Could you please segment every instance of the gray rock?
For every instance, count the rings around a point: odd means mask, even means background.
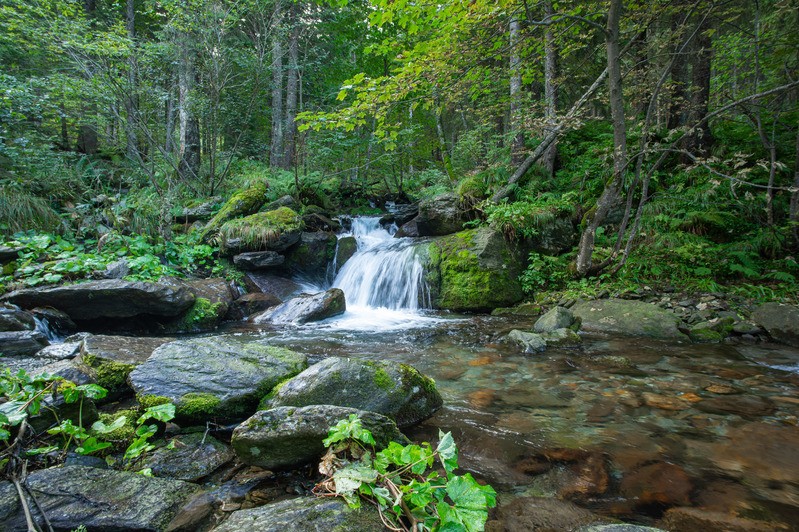
[[[799,347],[799,307],[791,305],[771,302],[763,304],[756,309],[752,315],[752,319],[759,325],[764,328],[775,341],[796,347]]]
[[[244,282],[249,292],[258,293],[258,292],[271,294],[280,299],[285,300],[300,293],[302,289],[300,285],[293,281],[284,277],[258,272],[247,272],[244,277]]]
[[[538,228],[538,234],[530,238],[528,245],[531,250],[548,255],[558,255],[572,248],[576,242],[577,238],[577,233],[570,215],[560,215],[549,222]]]
[[[32,314],[22,310],[18,307],[14,305],[2,304],[0,307],[0,332],[34,330],[36,326],[34,318]]]
[[[37,354],[38,357],[54,360],[68,360],[77,357],[80,353],[82,344],[78,342],[63,343],[50,345],[40,350]]]
[[[509,341],[522,347],[523,352],[529,354],[541,352],[545,350],[547,346],[547,342],[541,334],[527,332],[519,330],[512,330],[507,337]]]
[[[281,207],[288,207],[297,210],[298,206],[296,200],[290,195],[285,195],[277,199],[264,205],[260,210],[262,212],[266,212],[275,210]]]
[[[469,219],[461,208],[458,196],[453,193],[445,193],[432,198],[421,201],[418,208],[418,215],[402,226],[404,236],[441,236],[450,234],[463,230],[463,224]],[[413,224],[413,228],[404,229],[407,224]]]
[[[296,275],[315,283],[323,283],[327,276],[328,267],[335,259],[337,239],[334,233],[327,231],[319,231],[315,232],[303,232],[300,241],[286,251],[286,269]]]
[[[236,266],[244,270],[253,271],[270,268],[282,265],[285,261],[285,257],[276,251],[257,251],[253,252],[242,253],[234,256],[233,261]]]
[[[43,348],[49,345],[47,338],[40,331],[26,330],[16,331],[0,332],[0,355],[11,357],[20,357],[33,355]]]
[[[69,316],[68,314],[53,308],[39,308],[32,309],[31,313],[38,319],[41,325],[46,331],[44,331],[52,341],[53,338],[64,338],[77,330],[77,326]]]
[[[235,300],[231,305],[225,317],[228,320],[241,320],[250,316],[281,304],[282,302],[279,298],[271,294],[257,292],[246,294]]]
[[[393,219],[391,221],[398,226],[403,225],[417,216],[419,212],[419,205],[415,203],[413,204],[387,204],[386,208]],[[380,223],[383,223],[382,218]]]
[[[584,526],[576,530],[576,532],[668,532],[663,529],[633,524],[623,524],[605,524]]]
[[[236,454],[241,461],[268,469],[285,469],[301,465],[316,460],[324,454],[325,450],[322,441],[327,437],[329,430],[340,420],[348,419],[351,414],[356,414],[361,419],[363,426],[374,435],[378,448],[386,447],[390,441],[396,441],[404,444],[409,443],[391,419],[380,414],[344,407],[328,405],[310,405],[305,407],[281,407],[257,412],[234,430],[231,443]]]
[[[355,237],[351,236],[347,236],[339,239],[337,245],[335,262],[337,270],[340,270],[349,259],[354,255],[357,250],[357,241]]]
[[[544,333],[543,337],[548,347],[574,347],[582,344],[582,340],[580,336],[572,330],[567,328],[560,328],[550,332]]]
[[[556,306],[539,318],[533,326],[533,332],[540,333],[544,333],[551,332],[557,329],[568,328],[574,324],[575,320],[573,313],[567,308],[560,306]]]
[[[79,284],[44,288],[19,290],[3,296],[0,299],[16,304],[24,308],[43,307],[50,306],[65,312],[74,320],[88,320],[102,318],[125,318],[145,314],[164,316],[176,316],[190,307],[194,301],[194,295],[184,288],[177,288],[155,283],[137,282],[130,282],[118,280],[100,280]]]
[[[175,436],[169,440],[173,448],[161,447],[145,457],[142,468],[151,468],[154,475],[158,477],[189,481],[196,481],[210,474],[218,468],[233,459],[234,454],[230,447],[220,442],[211,436],[203,433],[192,433]]]
[[[16,260],[19,256],[19,252],[24,251],[24,248],[18,247],[0,246],[0,264],[5,264],[12,261]]]
[[[337,405],[375,412],[391,417],[400,428],[409,427],[431,416],[443,403],[433,380],[425,376],[409,365],[383,362],[363,361],[354,359],[333,357],[323,360],[286,382],[269,398],[262,403],[267,409],[282,406]]]
[[[192,223],[198,221],[204,221],[209,219],[214,215],[219,203],[219,199],[216,200],[205,202],[192,207],[184,207],[180,216],[175,217],[175,222],[186,223]]]
[[[343,291],[337,288],[333,288],[324,292],[312,295],[304,294],[254,316],[251,320],[257,324],[269,323],[286,324],[301,324],[313,321],[318,321],[345,313],[346,305]]]
[[[127,382],[128,375],[135,367],[145,362],[158,347],[172,340],[171,338],[157,337],[136,337],[101,335],[88,335],[82,343],[79,363],[91,369],[98,383],[109,391],[110,399],[116,398],[120,394],[129,393],[130,389]]]
[[[30,373],[36,375],[42,373],[46,373],[59,376],[78,385],[91,384],[96,384],[97,380],[94,371],[82,364],[77,363],[73,360],[60,360],[43,365]]]
[[[225,422],[242,419],[254,413],[259,400],[280,382],[299,373],[308,365],[305,355],[256,341],[232,335],[224,335],[170,342],[156,349],[146,362],[135,368],[130,374],[129,382],[141,400],[149,396],[164,397],[176,404],[178,419],[202,423],[212,418]]]
[[[755,324],[751,322],[747,321],[739,321],[733,325],[733,332],[737,334],[744,335],[755,335],[759,334],[763,332],[761,328]]]
[[[339,498],[326,498],[305,497],[278,502],[250,509],[234,511],[226,521],[216,528],[212,532],[251,532],[256,530],[260,532],[373,532],[385,529],[378,514],[368,504],[357,510],[349,508],[344,500]]]
[[[666,340],[687,340],[686,336],[678,330],[680,320],[671,312],[646,302],[616,299],[577,302],[571,309],[575,317],[581,320],[583,330],[613,333],[631,336],[640,336]]]
[[[496,517],[486,524],[486,530],[493,531],[525,532],[530,531],[560,531],[573,530],[582,525],[599,521],[599,517],[588,510],[582,508],[571,502],[545,497],[520,497],[513,500],[508,504],[501,505],[496,512]]]
[[[102,277],[106,279],[122,279],[130,273],[130,268],[127,259],[120,259],[107,265],[104,272],[102,272]]]
[[[187,499],[201,489],[197,486],[180,481],[146,477],[137,473],[80,466],[67,466],[35,471],[28,476],[27,485],[55,530],[72,530],[82,525],[90,530],[119,531],[157,531],[165,529],[172,518]],[[15,516],[5,522],[7,532],[27,530],[24,517],[19,509]],[[28,501],[37,522],[43,528],[43,521],[32,501]]]

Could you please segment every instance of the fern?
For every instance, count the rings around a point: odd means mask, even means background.
[[[7,186],[1,186],[0,191],[0,229],[5,229],[8,234],[34,229],[48,232],[61,233],[64,229],[64,225],[61,219],[50,205],[47,200]]]

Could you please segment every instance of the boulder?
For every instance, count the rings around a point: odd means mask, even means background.
[[[567,501],[562,501],[555,498],[535,497],[520,497],[512,500],[509,504],[501,505],[497,510],[494,518],[486,523],[486,530],[500,532],[556,531],[575,530],[580,526],[601,521],[601,518],[589,511]]]
[[[323,231],[303,232],[299,242],[286,251],[286,258],[284,267],[290,272],[312,282],[322,283],[327,279],[328,267],[335,259],[337,239],[334,233]]]
[[[34,355],[43,348],[49,345],[47,338],[40,332],[33,330],[16,331],[0,332],[0,355],[9,357],[28,356]]]
[[[196,299],[191,307],[181,316],[163,325],[161,332],[169,334],[206,332],[215,330],[228,312],[230,305],[238,294],[229,281],[223,278],[209,278],[207,279],[191,279],[187,280],[171,279],[164,281],[174,286],[183,286],[193,293]]]
[[[524,353],[530,354],[542,352],[546,349],[547,345],[546,341],[541,334],[527,332],[519,330],[512,330],[507,337],[508,341],[519,345]]]
[[[582,330],[613,333],[631,336],[640,336],[658,339],[683,341],[689,339],[677,329],[681,322],[673,313],[651,304],[639,301],[615,299],[598,300],[577,302],[571,309],[575,317],[581,320]]]
[[[13,261],[19,258],[19,253],[24,251],[24,247],[11,247],[3,245],[0,248],[0,264],[5,264],[9,262]]]
[[[53,308],[45,308],[37,307],[30,311],[46,330],[49,337],[55,337],[64,338],[73,333],[77,330],[77,326],[66,313]]]
[[[567,328],[561,328],[545,333],[542,335],[548,347],[572,347],[581,345],[582,341],[581,337],[571,329]]]
[[[282,265],[285,260],[284,256],[275,251],[258,251],[239,254],[234,256],[233,260],[235,265],[242,270],[255,271],[263,269],[267,269]]]
[[[287,207],[282,207],[272,211],[260,212],[241,218],[233,219],[223,224],[219,229],[220,241],[223,247],[230,251],[255,251],[268,250],[282,252],[300,240],[303,225],[302,220],[296,212]]]
[[[523,270],[523,264],[516,250],[512,248],[500,233],[488,228],[465,231],[436,240],[428,244],[429,263],[425,269],[433,307],[458,311],[489,311],[495,308],[511,306],[519,302],[523,296],[521,285],[518,279]]]
[[[384,530],[384,526],[377,512],[367,504],[358,509],[351,509],[342,498],[302,497],[233,512],[227,520],[213,530],[213,532],[251,532],[255,530],[262,532],[367,532]]]
[[[799,347],[799,307],[786,304],[771,302],[759,306],[752,315],[752,320],[767,331],[771,338],[778,342],[797,347]]]
[[[714,397],[707,398],[695,404],[696,408],[704,412],[725,415],[729,414],[738,415],[745,418],[754,418],[771,415],[776,409],[774,402],[768,398],[755,395],[723,395]]]
[[[398,227],[403,225],[416,217],[419,213],[419,205],[415,203],[413,204],[387,204],[386,209],[389,213],[390,217],[392,218],[390,222],[384,216],[380,223],[383,224],[384,220],[388,223],[395,223]]]
[[[224,204],[214,217],[206,224],[201,233],[201,239],[206,240],[215,235],[221,226],[229,220],[254,213],[264,204],[269,186],[266,181],[257,180],[250,184],[248,188],[240,191],[231,196]]]
[[[245,463],[269,469],[284,469],[299,466],[319,459],[325,452],[323,441],[327,436],[330,428],[336,425],[338,421],[347,419],[352,414],[358,415],[364,428],[370,431],[376,440],[378,448],[384,448],[392,441],[409,443],[392,420],[380,414],[344,407],[328,405],[310,405],[303,407],[281,407],[257,412],[234,430],[231,443],[238,458]]]
[[[0,332],[17,331],[29,331],[34,330],[36,326],[34,318],[32,314],[22,310],[15,305],[4,304],[0,304]]]
[[[724,512],[709,510],[705,508],[677,507],[666,511],[662,520],[663,526],[671,532],[692,532],[702,530],[732,532],[773,532],[779,530],[790,530],[786,523],[778,523],[756,520],[740,517]]]
[[[253,292],[271,294],[283,301],[300,293],[302,288],[299,284],[287,278],[260,272],[247,272],[244,277],[244,282],[246,287],[249,292]]]
[[[70,318],[77,321],[104,318],[126,318],[145,314],[161,316],[176,316],[187,310],[194,302],[195,296],[185,287],[174,287],[162,284],[142,282],[132,282],[117,280],[98,280],[80,284],[19,290],[3,296],[1,299],[18,305],[24,308],[45,307],[53,307],[68,314]]]
[[[332,357],[312,366],[283,384],[261,404],[268,409],[282,406],[335,405],[370,411],[392,417],[400,428],[409,427],[429,417],[442,405],[443,401],[432,379],[425,376],[409,365],[384,362],[365,361],[347,358]]]
[[[327,213],[317,212],[305,212],[302,217],[303,223],[306,229],[311,232],[323,231],[326,232],[333,232],[341,230],[341,224],[337,221],[329,217]]]
[[[355,237],[351,236],[346,236],[338,239],[335,258],[336,268],[337,271],[341,269],[344,265],[357,251],[357,241]]]
[[[665,507],[677,506],[690,504],[690,496],[693,489],[693,483],[685,471],[678,465],[662,462],[646,465],[623,477],[620,487],[621,493],[636,504],[641,506],[658,505]]]
[[[281,300],[272,294],[262,293],[259,292],[246,294],[237,299],[232,303],[228,312],[224,318],[228,320],[241,320],[250,316],[281,304]]]
[[[557,329],[568,328],[574,324],[575,320],[573,313],[569,309],[560,306],[556,306],[539,318],[533,326],[533,332],[538,333],[544,333],[551,332]]]
[[[176,222],[190,224],[194,222],[209,220],[213,215],[219,203],[219,198],[213,200],[204,202],[194,205],[188,206],[183,208],[180,215],[174,218]]]
[[[37,502],[28,501],[35,520],[42,529],[46,529],[38,508],[46,515],[52,527],[57,530],[73,530],[83,525],[89,530],[140,531],[151,531],[164,530],[182,505],[193,495],[200,491],[200,487],[186,482],[148,477],[132,472],[103,469],[73,465],[34,471],[27,477],[27,486]],[[28,530],[22,511],[18,509],[4,522],[7,531]]]
[[[271,391],[276,384],[302,371],[308,365],[305,355],[238,336],[224,335],[169,342],[156,349],[146,362],[137,367],[130,373],[129,380],[141,403],[147,405],[170,401],[176,405],[176,415],[180,421],[203,423],[212,418],[225,422],[243,419],[255,412],[259,399]]]
[[[571,218],[571,213],[565,213],[555,217],[550,221],[543,223],[538,229],[538,233],[534,236],[529,238],[525,244],[530,250],[544,254],[554,256],[559,255],[571,249],[575,244],[577,240],[577,232]]]
[[[468,214],[461,209],[458,196],[453,193],[445,193],[420,202],[417,216],[402,226],[404,236],[440,236],[452,234],[462,230],[465,222],[469,220]],[[411,223],[412,227],[404,228]]]
[[[80,353],[82,345],[82,342],[63,342],[65,343],[52,344],[40,350],[37,354],[37,356],[44,359],[57,360],[70,360],[76,358]]]
[[[196,481],[210,474],[224,464],[233,459],[234,455],[232,449],[209,435],[200,432],[175,436],[170,439],[170,447],[161,447],[144,457],[142,468],[150,468],[156,477],[167,478],[188,481]]]
[[[332,289],[312,295],[303,294],[277,306],[252,317],[253,323],[260,324],[266,323],[287,324],[301,324],[314,321],[320,321],[330,317],[336,316],[344,313],[346,309],[346,304],[343,291],[337,288]]]

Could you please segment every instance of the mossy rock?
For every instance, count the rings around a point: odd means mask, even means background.
[[[179,423],[202,423],[213,419],[225,423],[243,419],[255,412],[258,401],[277,384],[303,370],[307,365],[306,356],[287,349],[233,335],[222,335],[173,342],[163,345],[143,364],[130,373],[130,382],[142,406],[146,407],[168,401],[176,404],[176,418]]]
[[[638,301],[615,299],[604,299],[600,300],[578,302],[570,309],[575,317],[581,320],[583,330],[608,333],[617,333],[622,335],[647,337],[664,340],[687,340],[687,337],[677,329],[681,322],[674,313],[652,304]]]
[[[324,231],[302,232],[300,241],[286,251],[284,267],[294,274],[298,274],[304,278],[311,280],[323,285],[327,277],[328,267],[335,259],[337,243],[337,238],[332,232]]]
[[[245,217],[232,220],[224,223],[219,230],[220,242],[225,249],[239,251],[258,251],[262,250],[283,251],[300,240],[303,224],[301,217],[294,211],[287,207],[281,207],[272,211],[256,213]]]
[[[269,186],[266,181],[255,181],[249,187],[234,194],[222,207],[218,212],[206,225],[203,229],[201,235],[202,240],[206,240],[215,235],[216,231],[227,221],[235,218],[248,215],[255,212],[264,204]]]
[[[198,297],[191,308],[181,317],[167,325],[164,332],[169,334],[180,333],[193,333],[211,331],[215,330],[226,314],[228,310],[228,304],[221,302],[213,303],[206,298]]]
[[[501,233],[488,228],[463,231],[431,242],[428,246],[429,265],[426,269],[426,277],[434,307],[458,311],[490,311],[498,307],[507,307],[518,303],[523,297],[522,287],[518,279],[524,267],[517,251],[507,243]]]

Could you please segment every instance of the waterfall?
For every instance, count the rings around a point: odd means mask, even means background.
[[[417,247],[410,238],[393,238],[396,227],[386,230],[381,226],[377,217],[360,217],[353,219],[351,236],[355,237],[357,244],[357,252],[344,264],[332,285],[344,291],[348,307],[365,307],[412,311],[430,307],[430,300],[428,291],[424,281],[424,271]]]

